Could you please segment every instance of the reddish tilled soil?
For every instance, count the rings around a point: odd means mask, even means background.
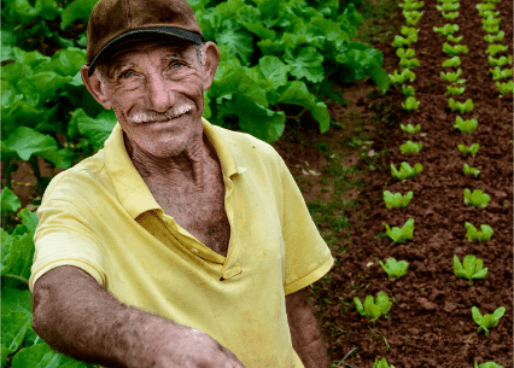
[[[351,226],[352,245],[347,253],[334,254],[343,266],[331,271],[334,282],[321,296],[335,301],[331,321],[345,331],[337,338],[327,333],[333,360],[342,359],[354,346],[358,349],[344,362],[356,367],[371,368],[375,359],[385,357],[389,364],[404,368],[417,367],[474,367],[474,362],[482,363],[493,361],[505,367],[513,367],[513,297],[512,226],[513,166],[512,93],[500,99],[489,69],[487,46],[476,6],[477,0],[461,1],[460,16],[454,21],[445,21],[436,9],[437,0],[425,0],[424,15],[416,27],[420,29],[418,44],[412,45],[422,65],[415,69],[416,79],[413,83],[421,109],[408,113],[403,111],[399,103],[406,100],[400,90],[391,90],[368,106],[378,114],[389,115],[394,124],[390,129],[377,132],[374,148],[377,152],[387,147],[394,152],[384,157],[385,168],[364,180],[371,188],[359,194],[359,209],[367,215],[359,228]],[[446,23],[458,24],[461,30],[454,35],[464,37],[462,43],[468,46],[470,54],[460,54],[462,75],[468,82],[463,96],[452,96],[460,103],[471,97],[475,107],[473,112],[462,114],[450,111],[445,93],[447,83],[439,78],[440,71],[451,71],[440,66],[449,57],[441,51],[446,37],[438,36],[432,28]],[[381,291],[397,298],[389,311],[390,321],[380,318],[375,324],[375,334],[386,339],[373,338],[368,328],[372,325],[353,308],[343,308],[334,293],[340,292],[348,303],[356,295],[363,303],[366,295],[376,296]],[[473,287],[453,274],[453,256],[457,255],[461,261],[470,253],[483,260],[489,271],[484,280],[475,280]],[[476,305],[482,314],[490,314],[503,305],[507,312],[487,338],[483,333],[477,334],[478,325],[472,320],[471,308]],[[409,218],[415,219],[413,239],[404,244],[391,245],[389,238],[376,238],[387,231],[384,224],[401,228]],[[512,2],[505,0],[495,6],[503,20],[500,26],[506,36],[502,44],[509,45],[509,51],[495,56],[512,54]],[[407,274],[398,280],[389,279],[378,263],[390,257],[410,263]],[[390,169],[391,162],[398,168],[404,160],[412,166],[419,162],[424,168],[421,174],[402,183],[392,177]],[[415,197],[405,209],[387,210],[383,199],[384,190],[405,194],[411,190]],[[470,242],[466,239],[465,221],[480,229],[480,224],[488,224],[495,231],[489,242]],[[486,209],[464,205],[464,188],[480,189],[492,198]],[[470,134],[461,133],[453,128],[457,114],[468,120],[477,116],[479,124],[477,130]],[[402,154],[399,147],[408,140],[424,142],[420,154]],[[423,137],[418,133],[410,137],[401,131],[400,124],[422,124]],[[468,146],[478,142],[480,147],[476,157],[462,156],[456,144]],[[384,66],[398,59],[390,43],[384,50]],[[464,163],[481,171],[478,178],[463,175]],[[356,282],[370,287],[357,295],[352,286]],[[352,225],[360,221],[348,210]],[[402,69],[396,65],[385,68],[389,71]],[[350,231],[342,230],[341,237]]]

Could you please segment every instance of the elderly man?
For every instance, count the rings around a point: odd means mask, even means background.
[[[328,362],[319,328],[302,290],[328,273],[334,261],[310,216],[300,191],[282,159],[270,145],[251,136],[212,125],[202,115],[204,108],[204,91],[209,89],[219,63],[220,52],[213,42],[204,43],[203,35],[192,10],[186,0],[100,0],[93,9],[88,24],[87,66],[81,68],[83,82],[94,98],[106,109],[114,109],[118,121],[102,150],[54,178],[48,187],[38,210],[39,224],[34,237],[36,252],[29,285],[33,294],[34,330],[54,349],[77,359],[107,367],[156,368],[240,368],[327,368]]]

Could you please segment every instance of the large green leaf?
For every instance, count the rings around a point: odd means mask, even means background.
[[[5,29],[0,30],[1,46],[1,62],[14,59],[14,55],[12,47],[16,45],[17,41],[17,37],[14,31],[9,30]]]
[[[2,212],[7,211],[15,212],[16,211],[21,207],[21,203],[18,197],[7,187],[6,187],[4,188],[3,188],[0,194],[1,204],[1,210]]]
[[[54,20],[59,13],[61,9],[59,8],[54,0],[37,0],[33,1],[25,0],[16,0],[7,2],[6,14],[7,13],[7,21],[11,24],[28,24],[35,18],[38,16],[48,20]],[[35,2],[34,6],[30,5]]]
[[[34,69],[34,73],[37,73],[41,71],[49,71],[54,72],[62,76],[74,77],[78,74],[80,75],[81,66],[86,64],[86,50],[73,47],[59,50],[54,55],[49,63]],[[70,82],[74,79],[72,78]]]
[[[253,51],[253,39],[250,33],[247,31],[235,21],[231,19],[224,19],[222,30],[216,32],[215,37],[216,44],[217,43],[228,46],[230,54],[238,56],[243,65],[249,66],[249,56]]]
[[[62,20],[61,25],[61,30],[64,30],[76,20],[78,19],[89,20],[89,17],[93,8],[99,0],[78,0],[72,2],[62,11],[61,16]]]
[[[30,290],[28,289],[23,290],[16,289],[6,286],[2,286],[1,311],[1,346],[6,349],[12,352],[16,351],[20,346],[28,329],[32,323],[31,303]],[[2,229],[2,236],[4,234]]]
[[[260,87],[251,77],[247,75],[247,69],[242,67],[230,73],[225,74],[221,80],[214,81],[209,91],[209,95],[212,99],[216,97],[231,94],[241,94],[252,98],[253,101],[263,106],[267,107],[268,103],[265,90]]]
[[[291,74],[299,79],[305,78],[309,81],[315,83],[321,82],[324,78],[324,70],[321,65],[324,59],[323,55],[320,54],[315,47],[310,46],[306,47],[301,47],[300,52],[296,55],[294,55],[290,52],[286,51],[284,59],[292,68]]]
[[[309,92],[304,82],[298,81],[294,81],[287,85],[280,96],[276,101],[276,103],[291,104],[303,106],[309,109],[314,117],[319,123],[321,133],[328,131],[330,124],[330,116],[325,103],[321,101],[317,101],[315,96]]]
[[[37,106],[42,103],[46,103],[55,97],[56,91],[68,82],[72,80],[72,77],[68,76],[64,77],[54,72],[40,72],[22,79],[18,81],[17,86],[18,90],[23,93],[27,102],[33,106]]]
[[[33,234],[25,233],[22,235],[16,234],[10,235],[1,228],[2,234],[1,245],[2,249],[1,260],[1,276],[10,275],[22,278],[26,280],[30,278],[34,252]]]
[[[287,82],[287,74],[291,71],[291,66],[287,65],[281,61],[277,56],[267,55],[260,58],[257,68],[265,79],[272,82],[273,89],[277,89],[277,88],[286,84]]]
[[[20,127],[4,141],[5,145],[12,150],[16,151],[20,158],[26,161],[28,161],[32,155],[38,155],[52,162],[58,168],[62,160],[57,151],[57,143],[52,136],[43,134],[33,129],[26,127]]]
[[[258,8],[248,5],[246,5],[237,11],[237,15],[239,23],[244,26],[247,30],[263,39],[275,39],[276,32],[266,27],[262,23],[262,17],[260,12]]]
[[[113,110],[105,110],[94,118],[89,117],[81,108],[78,113],[73,115],[72,120],[75,119],[80,133],[86,137],[95,150],[98,150],[103,148],[105,142],[112,132],[112,130],[117,123],[117,119]]]

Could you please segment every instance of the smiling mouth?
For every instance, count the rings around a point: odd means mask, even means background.
[[[149,124],[158,123],[156,124],[164,123],[168,123],[175,119],[180,118],[190,112],[188,111],[180,115],[178,115],[169,119],[165,120],[150,121],[145,123],[145,124]]]

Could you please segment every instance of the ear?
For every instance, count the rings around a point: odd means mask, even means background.
[[[88,66],[81,66],[81,76],[84,84],[95,100],[100,104],[107,110],[112,110],[112,105],[108,98],[107,87],[97,76],[94,72],[91,77],[87,76],[89,68]]]
[[[204,90],[208,90],[211,86],[220,60],[220,52],[215,43],[209,40],[203,47],[205,55],[204,76]]]

